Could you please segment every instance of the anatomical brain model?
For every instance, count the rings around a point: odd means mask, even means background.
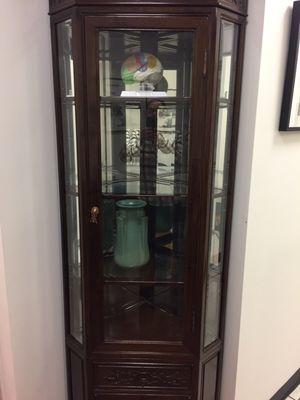
[[[158,58],[151,54],[140,52],[132,55],[126,59],[122,66],[121,70],[121,74],[123,82],[127,85],[139,83],[142,90],[154,90],[155,85],[162,79],[163,75],[163,68],[161,63]]]

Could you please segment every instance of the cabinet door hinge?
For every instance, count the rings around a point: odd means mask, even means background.
[[[205,49],[204,54],[203,70],[203,77],[206,77],[207,75],[207,59],[208,57],[207,53],[207,49]]]
[[[196,323],[196,312],[194,311],[192,311],[192,333],[195,333]]]

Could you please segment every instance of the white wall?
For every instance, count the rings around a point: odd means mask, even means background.
[[[278,131],[290,23],[292,0],[266,0],[264,22],[262,19],[264,3],[260,0],[250,0],[249,21],[246,51],[239,152],[232,249],[231,259],[232,267],[230,279],[228,307],[222,400],[268,400],[290,377],[300,366],[300,295],[299,284],[300,280],[299,255],[300,229],[300,133],[282,133]],[[249,205],[245,195],[250,185]],[[254,107],[254,98],[257,94],[257,108]],[[263,37],[261,50],[259,42],[262,32]],[[249,159],[253,148],[252,167]],[[238,315],[240,315],[240,327],[238,330]],[[243,263],[243,246],[246,250]]]
[[[261,62],[261,53],[264,17],[265,0],[249,0],[248,21],[246,33],[245,56],[242,91],[240,124],[236,173],[235,192],[232,226],[229,278],[228,285],[225,340],[222,382],[222,400],[233,400],[235,396],[237,367],[239,346],[240,324],[244,269],[247,228],[248,211],[250,191],[252,160],[257,108],[259,82]]]
[[[10,0],[1,6],[0,27],[1,80],[0,93],[0,108],[1,112],[0,125],[0,180],[1,184],[0,207],[0,224],[2,232],[4,258],[0,262],[1,283],[0,302],[0,355],[1,359],[0,370],[4,400],[66,400],[65,383],[60,242],[58,188],[51,61],[51,54],[48,9],[48,0]]]

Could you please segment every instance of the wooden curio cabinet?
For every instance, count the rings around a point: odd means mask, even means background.
[[[247,0],[50,0],[61,202],[67,362],[70,400],[218,400],[220,392],[231,218],[232,211],[245,23],[247,8]]]

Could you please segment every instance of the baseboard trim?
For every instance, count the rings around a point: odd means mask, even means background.
[[[300,367],[295,373],[282,387],[270,400],[285,400],[288,396],[288,395],[292,393],[296,387],[300,384]]]

